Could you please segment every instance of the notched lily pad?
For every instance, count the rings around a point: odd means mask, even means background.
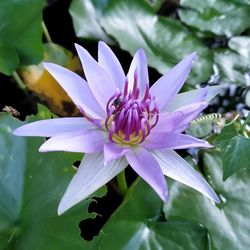
[[[165,221],[162,217],[162,202],[149,185],[142,181],[136,181],[130,188],[123,202],[104,227],[101,235],[99,235],[98,239],[100,243],[99,249],[106,250],[111,250],[114,246],[118,249],[130,250],[131,249],[145,250],[150,249],[156,250],[161,249],[182,249],[185,245],[185,249],[200,250],[205,250],[209,244],[208,232],[203,226],[192,222],[178,221],[171,222]]]
[[[91,199],[86,200],[67,213],[59,217],[56,211],[60,200],[74,172],[71,164],[76,160],[81,159],[82,155],[70,153],[53,153],[43,154],[38,152],[38,148],[44,140],[40,138],[17,137],[12,134],[12,130],[23,123],[5,113],[0,113],[0,248],[7,250],[27,250],[84,249],[96,249],[93,242],[91,245],[80,237],[80,230],[78,224],[82,219],[96,216],[93,214],[89,214],[87,210]],[[51,117],[51,113],[43,109],[39,113],[36,117],[29,118],[28,121]],[[105,189],[102,189],[93,196],[101,196],[105,193]]]
[[[222,163],[219,154],[211,153],[205,153],[204,158],[204,163],[206,172],[206,176],[210,181],[212,186],[220,197],[222,202],[218,207],[205,197],[189,188],[176,182],[173,182],[170,187],[170,200],[164,207],[165,215],[168,221],[184,220],[190,222],[202,224],[208,230],[210,237],[215,249],[225,249],[229,250],[240,249],[248,249],[250,244],[249,232],[250,230],[250,221],[249,217],[250,209],[250,199],[248,194],[250,187],[250,171],[239,172],[225,181],[222,180]]]

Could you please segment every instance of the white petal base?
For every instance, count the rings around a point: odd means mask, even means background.
[[[108,182],[127,167],[127,161],[123,158],[115,161],[111,161],[106,165],[104,165],[104,157],[103,153],[94,153],[92,154],[86,154],[79,167],[77,172],[72,179],[59,205],[58,210],[58,215],[60,215],[73,206],[81,201],[86,198]]]

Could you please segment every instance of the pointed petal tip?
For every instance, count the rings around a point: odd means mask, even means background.
[[[73,177],[66,190],[59,204],[57,211],[58,215],[60,215],[64,213],[68,210],[84,200],[88,199],[89,196],[94,194],[99,188],[103,186],[112,179],[118,174],[125,169],[128,163],[124,160],[119,160],[110,162],[107,167],[103,167],[103,163],[104,159],[103,153],[96,153],[92,154],[85,154],[85,155],[76,173]]]
[[[135,54],[138,54],[140,59],[142,60],[146,60],[146,54],[144,49],[142,48],[138,48],[140,49],[137,49]]]
[[[57,210],[57,215],[60,216],[64,213],[63,212],[60,208],[59,210],[59,206]]]
[[[42,64],[44,68],[48,71],[49,71],[51,67],[56,66],[56,64],[48,62],[43,62]]]
[[[30,133],[29,124],[27,124],[22,126],[21,126],[17,128],[12,131],[12,134],[16,136],[30,136]]]
[[[188,54],[185,56],[184,57],[182,60],[187,61],[190,66],[188,67],[192,67],[193,63],[194,63],[198,56],[198,54],[195,50],[194,52],[192,52]]]
[[[74,207],[77,203],[81,202],[82,200],[77,202],[73,202],[68,199],[69,200],[65,200],[65,193],[61,200],[58,206],[57,212],[58,216],[60,216],[66,212],[70,209]]]
[[[214,198],[213,196],[213,200],[216,204],[220,204],[221,202],[221,201],[217,195],[215,194]]]
[[[81,45],[80,45],[76,43],[74,43],[75,48],[78,49],[76,48],[81,48]]]
[[[79,56],[80,56],[81,53],[85,53],[89,54],[87,50],[82,46],[80,44],[74,43],[74,45]]]
[[[204,147],[205,146],[207,148],[213,148],[214,146],[206,141],[204,141],[205,143]]]
[[[45,69],[53,76],[53,74],[54,72],[59,70],[61,68],[65,68],[61,66],[53,63],[47,62],[43,62],[42,64]]]
[[[43,147],[43,146],[44,145],[40,146],[41,147],[37,150],[42,153],[43,152],[47,152]]]
[[[154,151],[154,155],[156,156],[164,175],[168,176],[173,179],[190,187],[198,191],[212,201],[218,204],[221,202],[219,198],[215,192],[212,188],[202,176],[202,175],[195,171],[195,169],[188,164],[183,158],[178,155],[175,151],[171,150],[172,151],[164,151],[166,152],[158,151]]]
[[[12,133],[13,135],[17,136],[21,136],[22,134],[21,135],[20,130],[21,129],[17,128],[13,130]]]
[[[145,54],[145,50],[142,48],[138,48],[137,51],[138,53],[142,53]]]
[[[63,195],[59,203],[57,211],[58,216],[59,216],[63,214],[67,211],[73,207],[78,203],[82,201],[84,199],[74,199],[74,196],[72,200],[72,194],[70,195],[69,196],[66,189],[66,191]]]
[[[214,191],[211,187],[210,192],[210,193],[206,195],[209,199],[217,204],[220,204],[221,202],[221,201],[219,197],[216,193],[215,190]]]
[[[168,190],[164,190],[166,191],[164,192],[163,193],[160,198],[161,198],[164,203],[167,203],[168,201],[169,196],[168,195]]]
[[[187,54],[187,59],[190,59],[192,65],[197,58],[198,57],[198,53],[195,51],[193,52],[188,55]]]
[[[190,53],[189,56],[195,58],[198,56],[198,52],[196,51],[194,51]]]
[[[157,193],[162,201],[165,203],[167,203],[169,199],[168,190],[167,183],[165,183],[167,184],[162,187],[163,189],[161,193],[159,192],[157,192]]]
[[[48,149],[47,142],[49,140],[45,141],[39,148],[38,151],[42,153],[46,152],[57,151],[55,150],[51,150],[49,147]]]
[[[210,186],[210,188],[209,192],[205,193],[202,193],[201,191],[202,196],[203,195],[211,201],[212,203],[219,204],[221,203],[221,200],[220,199],[212,188]]]
[[[108,46],[109,47],[105,42],[100,40],[98,43],[98,47],[101,46]]]
[[[205,101],[201,101],[196,103],[201,107],[205,107],[204,108],[208,106],[209,104],[209,102]]]
[[[85,50],[82,46],[76,43],[74,43],[74,45],[78,55],[79,57],[80,55],[79,54],[81,53],[79,52],[84,52]]]
[[[206,97],[206,101],[209,102],[217,95],[221,93],[226,87],[226,86],[217,85],[215,86],[208,87],[208,92]]]
[[[71,206],[70,206],[64,203],[66,202],[63,201],[63,197],[59,204],[57,211],[58,216],[60,216],[66,212]]]

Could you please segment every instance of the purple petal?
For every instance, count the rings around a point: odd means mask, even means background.
[[[130,149],[128,147],[116,144],[117,143],[108,142],[104,144],[104,155],[105,163],[109,162],[108,161],[120,158],[126,154]]]
[[[156,132],[150,134],[142,145],[144,147],[148,149],[185,149],[195,147],[205,147],[209,148],[213,146],[208,143],[208,142],[198,139],[189,135],[177,133],[169,132]]]
[[[87,81],[92,92],[98,102],[105,111],[106,109],[106,105],[109,100],[113,94],[117,91],[117,88],[115,83],[113,79],[109,74],[109,73],[104,70],[91,56],[84,48],[76,44],[75,45],[75,46],[81,61]]]
[[[209,102],[218,94],[223,90],[223,87],[219,86],[214,86],[210,87],[207,87],[194,90],[186,92],[179,94],[165,107],[164,111],[169,112],[173,111],[183,106],[193,103],[197,102],[201,102],[206,101],[204,102]]]
[[[150,89],[150,92],[154,95],[155,95],[158,100],[159,110],[163,110],[167,105],[179,91],[183,85],[191,69],[193,63],[196,58],[196,53],[194,52],[186,57],[168,72],[164,75],[156,82],[153,85]]]
[[[96,119],[101,119],[105,118],[106,114],[105,113],[95,99],[86,81],[79,76],[79,75],[58,65],[50,63],[43,63],[44,66],[48,71],[58,82],[61,86],[67,93],[75,104],[87,113],[87,114]]]
[[[208,105],[208,103],[204,102],[198,102],[200,103],[195,103],[188,105],[182,107],[176,110],[176,112],[180,112],[183,114],[182,117],[179,122],[175,128],[175,131],[178,132],[183,132],[189,125],[191,121],[197,118],[197,117],[203,109],[204,110]]]
[[[183,132],[192,120],[196,119],[200,112],[208,106],[208,103],[204,102],[198,102],[200,103],[195,103],[181,107],[174,112],[168,113],[163,113],[159,114],[159,118],[158,122],[153,131],[154,132]]]
[[[104,165],[104,158],[102,153],[95,153],[93,154],[86,154],[83,159],[76,173],[72,179],[59,205],[58,210],[58,215],[60,215],[73,206],[89,196],[112,179],[118,174],[125,169],[127,165],[127,161],[123,158],[118,160],[109,162],[107,165]]]
[[[98,63],[104,68],[106,72],[108,72],[113,79],[117,87],[121,90],[123,90],[123,88],[125,81],[125,75],[123,70],[119,61],[115,55],[106,43],[105,43],[101,41],[98,44]]]
[[[166,181],[162,172],[162,171],[153,155],[146,150],[140,147],[138,147],[126,153],[126,158],[128,162],[138,175],[142,177],[156,192],[164,202],[167,202],[168,197],[168,193]]]
[[[40,152],[57,151],[78,152],[89,153],[98,152],[103,150],[103,145],[107,139],[107,135],[105,132],[98,130],[92,130],[86,133],[78,132],[73,132],[60,135],[52,137],[43,144],[42,145],[39,150]]]
[[[181,121],[183,114],[184,113],[178,112],[173,112],[171,113],[163,113],[159,114],[159,119],[156,125],[153,129],[152,133],[157,132],[168,132],[175,131],[176,128]]]
[[[83,133],[96,128],[93,124],[89,122],[84,118],[54,118],[56,119],[51,119],[38,121],[27,124],[20,127],[14,130],[13,133],[14,134],[18,136],[34,136],[49,137],[61,134],[63,133],[80,131]]]
[[[164,174],[165,175],[169,176],[171,178],[176,180],[197,190],[209,198],[217,203],[221,203],[218,197],[214,191],[202,176],[196,171],[182,158],[175,152],[171,150],[167,151],[163,151],[155,150],[153,154],[154,154]]]
[[[148,72],[147,61],[145,53],[143,49],[138,49],[135,54],[130,66],[129,71],[127,77],[128,75],[129,90],[131,90],[133,89],[135,73],[135,70],[137,70],[136,74],[137,76],[138,85],[140,92],[140,96],[143,97],[145,93],[146,87],[149,83],[148,76]]]

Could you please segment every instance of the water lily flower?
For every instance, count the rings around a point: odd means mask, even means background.
[[[60,118],[37,121],[18,128],[14,131],[14,135],[51,137],[40,147],[39,152],[59,151],[83,152],[85,155],[76,173],[72,179],[59,205],[58,214],[64,213],[65,211],[90,195],[117,175],[129,165],[133,168],[135,172],[151,186],[163,201],[167,203],[168,195],[167,184],[164,175],[183,183],[200,192],[217,203],[221,201],[203,177],[197,172],[181,157],[173,149],[185,149],[195,147],[212,147],[207,142],[182,133],[191,121],[196,118],[203,109],[207,107],[209,101],[218,93],[218,89],[211,87],[202,88],[188,92],[177,94],[183,85],[196,57],[196,53],[189,54],[173,68],[164,75],[149,88],[149,81],[146,57],[143,49],[138,49],[134,56],[127,75],[126,76],[118,60],[110,48],[103,42],[99,42],[98,49],[98,61],[92,58],[90,54],[82,47],[76,44],[76,49],[81,61],[87,81],[75,73],[53,63],[44,63],[45,67],[49,72],[60,84],[80,110],[84,117],[70,118]]]

